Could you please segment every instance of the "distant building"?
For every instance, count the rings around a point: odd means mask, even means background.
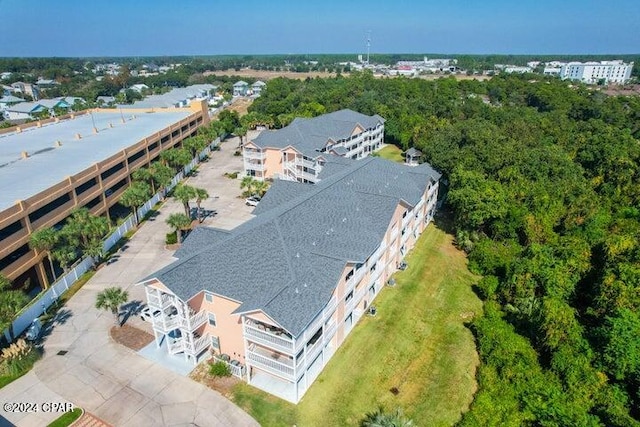
[[[237,81],[233,86],[233,96],[246,96],[248,92],[249,88],[249,84],[247,82],[243,81]]]
[[[35,84],[20,82],[16,82],[10,85],[14,88],[14,93],[21,93],[30,96],[35,102],[40,98],[40,94],[39,87]]]
[[[606,84],[613,83],[623,84],[631,78],[631,73],[634,63],[625,64],[622,60],[616,60],[612,61],[590,62],[583,63],[577,62],[570,62],[561,67],[560,77],[563,79],[576,80],[589,84],[593,84],[602,81]]]
[[[254,95],[260,95],[262,91],[266,86],[266,83],[265,83],[261,81],[257,81],[251,85],[251,88]]]
[[[183,88],[176,88],[162,95],[151,95],[142,100],[136,102],[132,105],[121,105],[121,107],[126,108],[179,108],[188,107],[193,100],[203,100],[208,101],[211,97],[211,91],[216,89],[216,86],[209,84],[199,84],[190,86]]]
[[[561,72],[561,67],[545,67],[543,71],[543,75],[559,76]]]
[[[10,78],[12,74],[11,72],[3,72],[1,73],[0,74],[0,79],[5,80]]]
[[[50,79],[43,79],[41,78],[37,80],[36,84],[41,88],[48,88],[53,87],[57,85],[59,85],[59,83],[54,80]]]
[[[502,69],[503,72],[511,74],[512,73],[519,73],[521,74],[528,73],[532,72],[532,68],[525,66],[505,65]]]
[[[137,92],[140,93],[146,90],[149,90],[149,87],[145,84],[135,84],[128,88]]]
[[[99,105],[109,106],[115,103],[116,101],[115,97],[113,96],[98,96],[96,99],[96,103]]]
[[[7,95],[0,98],[0,111],[4,111],[7,108],[11,106],[25,101],[24,99],[11,95]]]

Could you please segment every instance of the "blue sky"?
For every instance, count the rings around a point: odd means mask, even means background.
[[[199,0],[0,0],[0,56],[128,56],[299,53],[359,53],[365,51],[366,32],[371,30],[371,52],[388,53],[450,53],[575,54],[640,53],[640,0],[554,0],[487,0],[483,1],[439,0],[408,1],[352,0],[296,1],[274,0]]]

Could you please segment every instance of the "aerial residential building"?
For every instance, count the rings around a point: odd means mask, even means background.
[[[38,86],[34,84],[21,82],[16,82],[10,85],[14,88],[14,93],[19,93],[30,96],[36,102],[40,97],[40,92]]]
[[[257,81],[251,85],[251,89],[253,93],[253,95],[259,96],[264,88],[266,87],[266,83],[265,83],[261,81]]]
[[[23,102],[11,104],[4,108],[4,115],[7,120],[15,121],[26,120],[32,120],[37,118],[38,114],[47,111],[51,116],[55,116],[55,110],[61,110],[70,111],[76,102],[84,103],[84,99],[77,97],[57,97],[59,98],[47,99],[41,99],[36,102]]]
[[[346,109],[313,118],[297,118],[288,126],[278,130],[261,132],[256,138],[247,142],[243,148],[243,153],[245,174],[260,180],[275,178],[314,183],[320,179],[319,174],[332,155],[354,159],[365,157],[382,146],[384,135],[384,119],[377,115],[369,116]]]
[[[24,99],[16,97],[12,95],[6,95],[2,97],[0,97],[0,112],[6,110],[6,108],[19,103],[25,101]]]
[[[315,185],[276,180],[254,212],[256,217],[230,231],[202,227],[195,229],[175,255],[178,260],[143,279],[148,305],[154,313],[152,321],[156,344],[169,354],[195,363],[203,359],[210,350],[218,360],[226,362],[234,375],[261,389],[294,403],[299,401],[362,316],[370,310],[377,295],[398,268],[404,268],[403,259],[432,219],[435,211],[440,174],[427,164],[409,167],[378,158],[369,158],[359,161],[344,159],[343,167],[323,172],[323,180]]]
[[[180,144],[182,140],[195,134],[197,128],[209,121],[207,105],[203,102],[196,102],[188,109],[169,109],[158,111],[125,109],[119,110],[93,110],[65,120],[53,119],[29,123],[12,129],[0,129],[0,270],[16,287],[45,288],[53,275],[43,252],[36,252],[29,247],[29,236],[36,230],[49,227],[61,227],[73,209],[87,207],[92,214],[111,216],[110,210],[130,183],[132,172],[157,159],[160,152]]]
[[[583,63],[577,62],[569,62],[561,67],[560,75],[561,79],[578,80],[585,83],[592,84],[602,81],[606,84],[612,83],[623,84],[630,79],[633,66],[633,62],[626,64],[620,60],[612,61],[590,62]]]
[[[237,81],[233,86],[233,96],[246,96],[248,92],[249,88],[249,84],[247,82],[243,81]]]

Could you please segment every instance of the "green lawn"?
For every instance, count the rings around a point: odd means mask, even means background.
[[[394,145],[387,145],[375,153],[381,157],[393,161],[401,163],[404,163],[405,160],[402,154],[402,150]]]
[[[82,409],[78,408],[74,408],[73,410],[64,414],[52,422],[46,427],[66,427],[71,425],[76,420],[81,417],[82,413]]]
[[[419,426],[448,426],[456,422],[471,402],[476,387],[475,374],[478,359],[472,334],[463,324],[481,311],[481,303],[470,288],[477,278],[467,271],[465,255],[452,246],[452,237],[431,224],[408,257],[409,269],[396,274],[397,286],[383,290],[375,302],[379,312],[376,317],[365,316],[359,323],[297,406],[281,401],[244,384],[234,389],[232,399],[265,426],[289,426],[295,423],[299,426],[356,426],[365,414],[381,406],[390,411],[398,407]],[[397,395],[391,392],[393,388],[399,389]]]

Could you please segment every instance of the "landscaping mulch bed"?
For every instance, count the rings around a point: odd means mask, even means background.
[[[209,365],[214,359],[210,359],[209,361],[201,363],[190,373],[190,378],[208,387],[217,391],[227,398],[230,398],[232,394],[232,388],[241,381],[234,376],[224,377],[214,377],[208,374]]]
[[[139,351],[150,343],[155,339],[153,335],[144,331],[126,324],[121,327],[113,326],[110,331],[110,335],[114,341],[135,351]]]

